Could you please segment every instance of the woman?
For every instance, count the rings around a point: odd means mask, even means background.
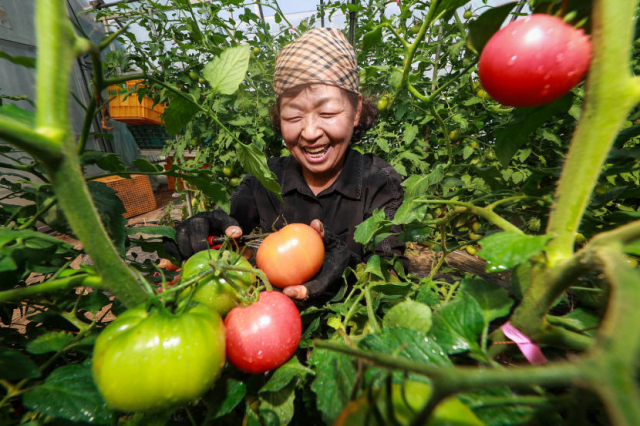
[[[203,236],[224,234],[235,239],[260,227],[264,231],[281,228],[288,223],[308,223],[320,233],[325,243],[325,259],[321,270],[312,280],[302,285],[284,288],[283,293],[295,299],[302,300],[313,297],[317,300],[327,299],[340,288],[342,274],[346,267],[366,259],[364,247],[354,241],[355,227],[378,210],[382,209],[392,218],[404,198],[399,175],[389,164],[372,154],[363,155],[349,147],[350,143],[372,126],[377,116],[377,110],[373,102],[365,100],[359,92],[359,79],[355,52],[342,33],[334,29],[316,28],[282,49],[277,58],[273,84],[277,102],[271,112],[274,126],[282,135],[290,156],[268,159],[269,168],[276,176],[282,189],[282,202],[253,176],[246,176],[232,197],[230,216],[219,210],[198,214],[176,227],[176,241],[165,241],[166,250],[180,261],[208,247]],[[376,248],[376,253],[386,258],[404,254],[404,245],[393,237],[383,240]]]

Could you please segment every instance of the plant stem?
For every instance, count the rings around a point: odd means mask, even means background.
[[[586,87],[586,98],[581,119],[575,132],[556,192],[555,208],[551,214],[546,233],[557,235],[548,245],[549,264],[554,265],[573,254],[575,235],[603,165],[618,132],[621,128],[628,112],[640,101],[640,78],[632,76],[629,64],[635,28],[634,21],[630,18],[636,16],[637,0],[603,1],[594,1],[592,17],[592,35],[593,55]]]
[[[12,301],[17,301],[47,293],[80,286],[101,288],[101,279],[95,275],[79,274],[55,280],[46,281],[42,283],[0,292],[0,303],[4,303]]]

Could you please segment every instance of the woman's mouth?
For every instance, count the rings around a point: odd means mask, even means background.
[[[324,145],[326,146],[314,147],[307,147],[303,148],[303,150],[307,158],[311,160],[321,160],[326,154],[329,150],[330,149],[330,145]]]

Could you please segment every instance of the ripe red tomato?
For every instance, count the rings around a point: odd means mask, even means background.
[[[493,35],[484,48],[480,56],[478,66],[479,78],[484,89],[497,101],[507,106],[524,107],[549,103],[563,95],[581,81],[588,68],[591,58],[592,51],[590,38],[580,29],[576,29],[555,16],[543,14],[536,14],[512,22]]]
[[[225,363],[225,332],[221,316],[206,306],[199,304],[177,315],[155,310],[148,312],[144,305],[127,311],[119,316],[100,333],[95,343],[91,370],[97,387],[109,407],[113,409],[128,412],[156,412],[179,407],[202,396],[213,385]]]
[[[247,307],[237,307],[231,310],[225,319],[227,358],[235,367],[244,372],[255,374],[262,373],[276,368],[283,364],[291,358],[297,349],[302,333],[302,322],[298,309],[288,296],[275,291],[260,292],[259,301]]]
[[[266,275],[271,284],[279,288],[302,284],[310,279],[319,271],[324,259],[324,243],[318,232],[309,225],[298,223],[287,225],[280,230],[266,237],[259,247],[256,256],[256,264]]]

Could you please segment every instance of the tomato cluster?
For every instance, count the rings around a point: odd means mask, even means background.
[[[566,23],[559,17],[543,14],[534,14],[525,18],[512,22],[494,34],[483,49],[479,59],[478,68],[479,78],[485,91],[497,101],[504,105],[519,107],[534,106],[549,103],[562,96],[579,83],[587,72],[591,58],[592,51],[590,39],[581,29],[577,29]]]

